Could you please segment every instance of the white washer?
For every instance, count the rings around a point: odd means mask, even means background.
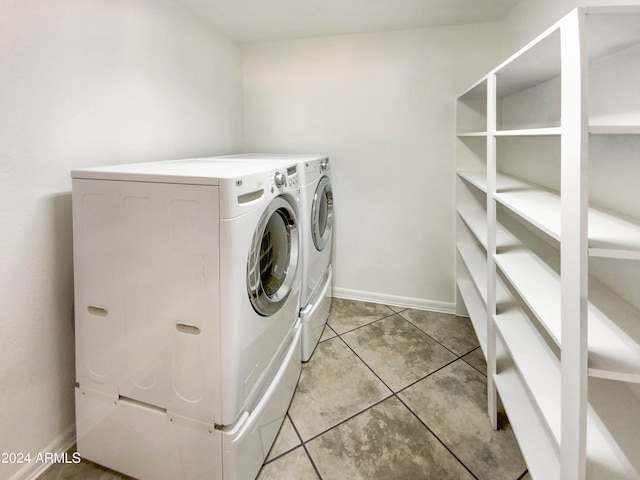
[[[124,165],[72,171],[76,332],[76,421],[78,450],[83,457],[140,479],[254,479],[283,421],[300,374],[300,323],[298,317],[301,272],[297,174],[296,162],[271,161],[261,163],[208,158]]]
[[[301,306],[300,317],[302,325],[302,361],[308,361],[318,343],[326,324],[331,303],[332,269],[331,258],[333,227],[333,195],[329,162],[328,156],[307,160],[299,164],[300,202],[302,238],[302,260],[303,270],[301,292]]]
[[[309,360],[318,343],[326,324],[331,304],[332,270],[331,260],[333,227],[333,196],[329,158],[324,155],[302,154],[259,154],[253,153],[225,157],[233,160],[262,162],[269,161],[298,162],[298,182],[300,186],[300,213],[302,261],[302,270],[300,304],[300,316],[302,328],[301,359],[305,362]]]

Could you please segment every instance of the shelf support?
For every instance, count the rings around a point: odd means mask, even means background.
[[[494,378],[497,372],[497,365],[496,330],[494,318],[496,314],[496,265],[494,260],[496,253],[496,202],[495,198],[496,188],[496,139],[495,135],[497,127],[496,109],[497,105],[497,82],[496,75],[492,73],[487,78],[487,190],[486,194],[487,210],[487,332],[487,383],[488,413],[491,425],[495,431],[498,427],[497,408],[497,393]]]
[[[561,27],[561,117],[562,121],[561,160],[561,345],[561,479],[566,480],[583,480],[586,475],[586,460],[587,372],[587,316],[588,294],[587,288],[588,270],[587,242],[588,184],[587,148],[588,144],[586,109],[587,103],[587,58],[583,36],[584,12],[577,8],[563,20]]]

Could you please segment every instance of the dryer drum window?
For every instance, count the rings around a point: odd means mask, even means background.
[[[325,176],[320,181],[316,189],[314,196],[311,215],[312,220],[311,224],[312,236],[315,246],[318,251],[323,251],[331,239],[333,216],[333,197],[330,179]]]
[[[298,261],[298,234],[295,214],[290,204],[283,198],[277,196],[262,215],[254,235],[247,265],[247,284],[249,297],[255,311],[264,316],[269,316],[277,312],[286,301],[295,277]]]

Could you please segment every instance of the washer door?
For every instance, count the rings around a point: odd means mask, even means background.
[[[263,316],[269,316],[277,312],[286,301],[291,290],[298,264],[299,253],[298,224],[294,209],[284,197],[276,197],[269,205],[261,217],[253,237],[247,265],[247,285],[249,298],[255,311]]]
[[[333,218],[333,197],[330,179],[325,175],[319,182],[314,195],[313,203],[311,213],[311,229],[313,241],[315,246],[318,251],[322,251],[329,243],[331,239]]]

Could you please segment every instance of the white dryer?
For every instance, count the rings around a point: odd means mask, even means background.
[[[300,317],[302,325],[302,361],[308,361],[318,343],[327,322],[331,303],[332,269],[331,262],[334,206],[330,167],[328,157],[307,159],[299,164],[300,207],[302,238],[302,260],[303,270],[301,292],[301,306]]]
[[[298,317],[301,272],[300,223],[296,164],[277,161],[261,163],[210,158],[133,164],[73,171],[73,206],[76,342],[76,418],[78,451],[83,457],[140,479],[254,479],[271,447],[289,405],[300,374],[300,324]]]

